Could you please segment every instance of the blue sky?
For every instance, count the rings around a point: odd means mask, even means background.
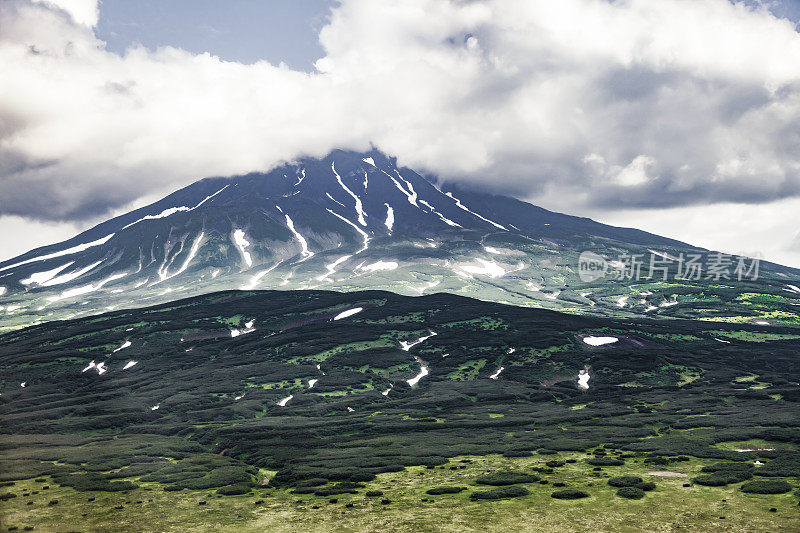
[[[309,71],[313,69],[313,62],[324,54],[317,38],[335,0],[102,0],[97,36],[106,42],[109,50],[120,53],[133,44],[138,43],[150,48],[167,45],[181,48],[196,53],[209,52],[225,60],[252,63],[262,59],[278,65],[282,60],[294,69]]]
[[[776,16],[787,18],[797,22],[800,18],[800,0],[780,0],[768,1],[770,0],[762,1],[759,3],[767,4]],[[760,2],[753,0],[748,0],[747,4],[756,4]]]

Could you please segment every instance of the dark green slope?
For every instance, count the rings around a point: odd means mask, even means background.
[[[413,464],[440,464],[456,454],[519,453],[539,449],[581,450],[607,443],[631,451],[751,460],[784,454],[800,441],[800,361],[797,357],[800,335],[796,329],[674,320],[638,321],[573,316],[550,311],[512,307],[444,294],[413,298],[377,291],[350,293],[297,291],[293,292],[221,292],[144,309],[115,312],[91,318],[36,326],[0,337],[0,440],[6,460],[0,478],[15,479],[50,473],[84,472],[83,477],[61,479],[66,483],[98,483],[126,477],[133,483],[143,474],[172,488],[227,485],[260,479],[253,467],[281,470],[273,483],[293,483],[301,478],[360,479]],[[715,444],[757,438],[775,443],[776,452],[736,453]],[[581,370],[589,372],[588,391],[578,385]],[[598,337],[615,337],[614,343],[591,347]],[[430,371],[411,386],[407,382],[420,375],[421,364]],[[363,310],[337,320],[333,318],[357,307]],[[165,457],[181,461],[167,465]]]

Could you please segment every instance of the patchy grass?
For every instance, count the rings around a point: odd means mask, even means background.
[[[384,319],[380,320],[362,320],[366,324],[395,324],[418,323],[422,323],[426,320],[428,313],[420,311],[401,315],[396,315],[388,316]]]
[[[768,441],[761,439],[748,439],[750,440],[745,440],[725,442],[718,443],[713,446],[725,450],[733,451],[744,450],[783,450],[793,452],[797,451],[796,445],[785,443],[779,443]]]
[[[340,345],[333,348],[314,355],[292,357],[287,362],[292,364],[315,363],[321,363],[331,357],[341,353],[363,351],[369,350],[374,348],[389,347],[396,346],[397,342],[392,339],[382,337],[373,341],[366,341],[349,343]]]
[[[793,334],[767,333],[743,331],[733,331],[711,330],[706,332],[714,336],[748,342],[764,342],[784,340],[799,339],[800,335]]]
[[[509,325],[501,318],[484,316],[473,319],[464,321],[459,321],[442,324],[441,328],[464,327],[469,327],[485,331],[504,330],[508,329]]]
[[[481,360],[470,361],[462,364],[454,371],[446,375],[446,378],[450,380],[463,381],[473,380],[477,378],[479,372],[486,364],[486,359],[479,359]]]
[[[652,333],[647,336],[649,337],[665,341],[684,342],[693,341],[697,341],[702,340],[698,337],[693,335],[664,333],[662,334],[654,334]]]
[[[5,489],[21,495],[0,504],[0,523],[4,528],[34,526],[36,531],[88,530],[93,531],[301,531],[513,531],[525,523],[530,531],[727,531],[731,532],[800,530],[800,515],[796,511],[796,497],[790,494],[744,494],[737,484],[725,487],[682,486],[688,478],[646,476],[651,467],[638,460],[628,460],[626,465],[595,472],[583,460],[588,454],[572,452],[546,457],[577,460],[542,476],[549,484],[527,483],[523,485],[531,494],[499,501],[471,500],[469,495],[482,489],[474,480],[487,472],[528,471],[544,465],[545,457],[506,458],[496,455],[453,458],[450,465],[465,466],[454,471],[447,465],[433,469],[412,466],[401,472],[381,474],[358,493],[337,495],[334,504],[327,497],[293,494],[288,490],[258,486],[248,495],[222,497],[210,490],[165,492],[156,484],[142,483],[140,488],[123,493],[80,492],[48,482],[21,481]],[[656,489],[647,493],[640,501],[616,497],[616,488],[606,484],[609,476],[636,475],[655,482]],[[714,461],[694,459],[669,465],[668,470],[696,475],[702,466]],[[578,500],[561,500],[550,497],[553,492],[566,489],[582,490],[591,496]],[[430,495],[426,491],[439,486],[463,486],[468,488],[456,494]],[[383,492],[380,498],[366,497],[367,490]],[[21,492],[37,490],[39,494],[22,497]],[[45,482],[50,484],[50,490],[41,490]],[[47,502],[57,499],[59,503],[51,506]]]

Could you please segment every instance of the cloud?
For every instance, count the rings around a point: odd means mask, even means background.
[[[71,238],[77,233],[87,228],[78,224],[59,222],[40,222],[16,216],[0,215],[0,257],[0,261],[10,259],[29,251],[34,248]]]
[[[321,155],[335,147],[365,149],[372,143],[409,164],[458,181],[534,199],[547,206],[568,211],[619,208],[661,208],[721,202],[762,203],[800,195],[800,38],[794,24],[759,7],[719,0],[559,0],[342,0],[318,35],[325,52],[311,74],[264,62],[246,65],[168,47],[154,51],[133,47],[122,56],[107,51],[96,37],[97,3],[89,0],[7,1],[0,3],[0,63],[5,66],[0,92],[0,213],[50,220],[79,220],[99,216],[143,196],[209,175],[227,175],[265,169],[302,154]]]
[[[43,4],[55,9],[60,10],[72,19],[74,23],[92,28],[98,24],[99,11],[98,0],[32,0],[36,3]]]
[[[761,257],[773,262],[800,268],[800,234],[798,230],[796,213],[800,210],[800,198],[788,198],[765,204],[743,204],[721,203],[712,207],[696,205],[655,210],[628,209],[616,210],[599,210],[588,214],[605,223],[627,227],[634,227],[655,233],[663,232],[665,227],[669,228],[671,237],[699,246],[732,254]]]

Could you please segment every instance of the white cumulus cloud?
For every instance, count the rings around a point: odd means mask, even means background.
[[[406,164],[438,173],[444,180],[459,180],[537,200],[547,207],[564,210],[657,209],[721,202],[763,203],[800,196],[800,41],[795,24],[762,8],[721,0],[472,0],[342,0],[318,36],[325,51],[311,74],[264,62],[247,65],[167,47],[152,51],[134,46],[123,55],[111,53],[95,35],[99,3],[89,0],[6,0],[0,3],[0,206],[0,213],[44,220],[80,220],[100,216],[143,196],[183,185],[199,177],[259,171],[302,154],[321,155],[336,147],[362,149],[373,143]]]

